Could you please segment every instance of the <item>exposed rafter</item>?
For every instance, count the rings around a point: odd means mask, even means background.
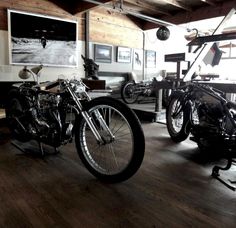
[[[171,14],[166,10],[161,9],[160,7],[156,7],[143,1],[139,0],[134,1],[132,0],[125,0],[125,2],[132,4],[144,9],[149,10],[156,13],[160,13],[161,14],[170,16]]]
[[[164,16],[159,18],[163,20],[171,23],[180,24],[184,23],[189,22],[206,19],[220,16],[224,16],[228,13],[230,9],[235,8],[236,8],[236,2],[233,0],[227,0],[229,1],[224,0],[226,1],[222,1],[214,6],[207,5],[196,8],[193,12],[181,11],[172,16]],[[156,28],[152,24],[147,22],[145,26],[144,25],[144,30]]]
[[[161,0],[161,1],[174,6],[178,8],[184,9],[184,10],[188,11],[192,11],[192,8],[184,4],[180,1],[174,0]]]
[[[61,8],[65,10],[71,14],[74,15],[78,13],[86,12],[86,11],[91,9],[95,7],[97,7],[97,5],[92,3],[86,2],[82,0],[49,0]],[[101,0],[98,2],[105,3],[110,2],[113,0]]]
[[[86,11],[91,9],[98,6],[95,4],[84,1],[75,1],[73,8],[73,14],[84,12],[86,12]],[[111,2],[111,0],[101,0],[98,2],[105,3]]]
[[[211,0],[201,0],[201,2],[203,2],[209,5],[214,6],[217,4],[213,1]]]
[[[232,7],[236,8],[236,0],[89,0],[48,0],[61,8],[69,13],[73,15],[91,10],[95,7],[110,7],[111,10],[120,10],[119,12],[123,13],[130,17],[142,29],[147,30],[145,29],[157,28],[161,24],[168,26],[169,25],[185,23],[192,21],[199,20],[218,16],[222,16]]]

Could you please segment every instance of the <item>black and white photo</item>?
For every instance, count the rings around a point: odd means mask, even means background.
[[[8,10],[8,25],[9,37],[10,63],[13,64],[33,65],[40,64],[51,66],[56,66],[75,67],[78,65],[77,42],[77,21],[63,20],[58,18],[23,12],[12,10]]]
[[[155,68],[156,66],[156,51],[150,50],[146,50],[145,52],[146,68]]]
[[[131,48],[123,47],[117,47],[117,62],[124,63],[130,63],[131,61]]]
[[[143,62],[143,50],[141,49],[134,49],[133,64],[133,69],[136,70],[142,70]]]

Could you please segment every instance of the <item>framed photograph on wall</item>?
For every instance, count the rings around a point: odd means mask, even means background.
[[[9,50],[10,64],[34,65],[41,64],[49,66],[74,67],[78,67],[77,34],[77,21],[65,20],[53,17],[12,10],[8,10],[8,20],[9,42]]]
[[[125,47],[117,47],[117,62],[122,63],[130,63],[131,61],[131,48]]]
[[[156,51],[148,50],[146,50],[145,53],[145,58],[146,68],[155,68],[156,66]]]
[[[133,69],[136,70],[142,70],[143,62],[143,50],[141,49],[134,49],[133,56],[134,54],[133,61]]]
[[[111,63],[112,61],[112,46],[107,45],[95,44],[94,45],[94,58],[95,62]]]

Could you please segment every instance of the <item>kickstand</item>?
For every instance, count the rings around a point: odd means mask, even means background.
[[[38,142],[39,144],[39,149],[42,156],[43,158],[45,154],[45,152],[44,151],[42,142]]]
[[[236,183],[236,181],[225,180],[222,178],[220,178],[219,170],[223,170],[225,171],[230,169],[232,164],[233,160],[232,158],[228,158],[227,161],[227,163],[225,167],[215,166],[214,166],[212,170],[212,174],[211,175],[222,183],[227,187],[232,190],[234,191],[236,190],[236,186],[235,186],[231,184]],[[229,183],[226,182],[228,181]]]
[[[47,155],[55,155],[59,153],[60,152],[58,147],[52,147],[54,148],[54,152],[45,151],[44,148],[43,143],[39,141],[37,141],[39,149],[37,153],[39,157],[39,155],[40,153],[40,157],[44,158]],[[21,145],[21,144],[14,141],[12,141],[11,144],[16,147],[16,148],[24,153],[28,153],[28,154],[35,151],[35,145],[33,149],[31,147],[30,151],[29,148],[23,148],[25,147]]]
[[[58,154],[60,152],[58,148],[59,147],[54,147],[54,153],[45,152],[43,147],[43,143],[42,142],[38,142],[39,144],[39,146],[40,152],[43,158],[46,154],[50,155],[48,154],[53,155]]]

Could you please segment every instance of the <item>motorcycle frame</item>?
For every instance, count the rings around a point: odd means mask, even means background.
[[[64,85],[67,91],[68,91],[72,98],[75,103],[76,107],[73,108],[75,108],[78,115],[81,113],[82,117],[83,117],[90,128],[93,134],[97,141],[100,145],[103,144],[107,143],[107,140],[106,140],[102,137],[94,124],[93,125],[92,119],[89,115],[87,111],[84,110],[82,105],[78,97],[71,86],[69,80],[64,80]],[[103,118],[101,114],[98,110],[95,110],[95,114],[103,130],[107,132],[110,137],[110,141],[113,141],[115,137],[113,133],[111,131]],[[36,83],[36,87],[40,86],[39,81],[39,73],[43,66],[39,66],[40,70],[37,69],[36,74],[33,69],[24,68],[24,73],[29,73],[33,76],[34,80]],[[84,91],[79,93],[83,93],[83,97],[85,97],[88,101],[92,101],[90,97],[86,91]],[[79,82],[82,86],[86,87],[87,86],[82,83],[84,82]]]
[[[225,113],[229,119],[233,126],[233,128],[236,128],[236,123],[231,112],[230,111],[229,105],[229,101],[221,96],[223,95],[222,91],[220,91],[214,88],[212,88],[206,85],[198,84],[193,82],[181,88],[189,89],[189,91],[184,93],[179,99],[180,100],[181,108],[175,115],[177,116],[182,110],[183,112],[184,107],[186,107],[190,99],[192,102],[192,93],[194,93],[194,91],[193,90],[197,88],[197,89],[210,96],[219,101],[220,101]],[[192,111],[191,114],[190,119],[191,125],[194,125],[192,118]],[[191,107],[193,106],[190,103]],[[190,95],[189,93],[190,91]]]

